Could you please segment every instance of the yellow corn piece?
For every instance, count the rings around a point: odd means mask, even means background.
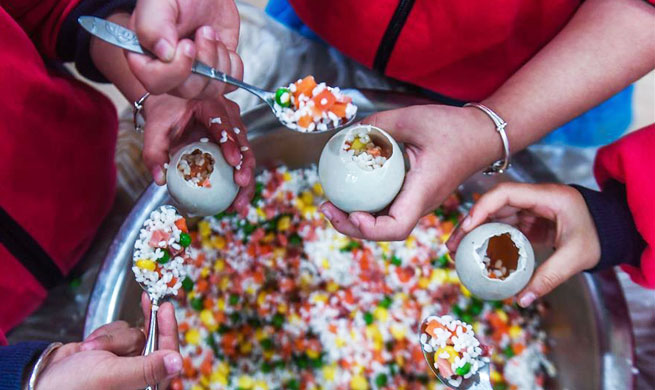
[[[210,271],[208,267],[203,267],[201,270],[200,274],[201,278],[206,278],[210,275],[209,274]]]
[[[313,204],[313,197],[312,193],[308,191],[304,191],[301,195],[301,199],[306,206],[309,206]]]
[[[256,212],[259,218],[260,217],[262,219],[267,219],[265,213],[261,207],[257,207],[259,208],[256,208]]]
[[[292,178],[289,172],[284,172],[282,176],[283,176],[284,181],[290,181]]]
[[[324,195],[324,191],[320,183],[318,182],[316,182],[312,187],[313,192],[318,196],[322,196]]]
[[[136,261],[136,265],[137,267],[145,270],[154,271],[156,268],[156,264],[154,261],[146,259],[140,259]]]
[[[291,221],[289,216],[284,216],[278,220],[277,226],[277,230],[280,231],[285,231],[289,229]]]
[[[452,364],[458,355],[457,351],[451,346],[445,346],[447,347],[439,348],[436,353],[435,358],[440,357],[440,355],[444,352],[448,353],[449,356],[447,360]]]
[[[223,386],[227,386],[228,385],[228,381],[227,376],[219,372],[214,371],[211,375],[210,378],[210,384],[219,384]]]
[[[186,332],[185,336],[185,340],[188,344],[197,345],[199,344],[200,340],[200,334],[198,330],[196,329],[191,329]]]
[[[490,377],[492,383],[498,383],[502,381],[503,379],[502,375],[497,371],[495,370],[491,370]]]
[[[465,297],[470,297],[471,295],[470,291],[462,284],[461,286],[460,284],[460,290]]]
[[[442,269],[433,269],[430,277],[430,281],[433,282],[438,282],[436,283],[441,284],[445,283],[448,278],[448,273],[446,270]]]
[[[216,370],[218,372],[226,376],[229,375],[230,371],[230,365],[224,362],[220,362],[217,367]]]
[[[368,390],[368,383],[365,377],[361,375],[356,375],[351,378],[350,385],[351,390]]]
[[[218,325],[213,314],[210,310],[206,309],[205,309],[201,311],[200,316],[201,321],[209,331],[213,332],[217,330],[218,329]]]
[[[333,293],[339,290],[339,285],[333,281],[331,281],[327,283],[326,287],[326,291]]]
[[[267,381],[259,380],[255,382],[254,387],[255,390],[268,390],[269,388]]]
[[[210,235],[211,231],[210,223],[207,221],[202,221],[198,222],[198,231],[202,238],[206,238]]]
[[[216,249],[220,250],[224,249],[226,244],[226,240],[221,236],[213,236],[211,240],[212,246]]]
[[[351,144],[350,149],[357,151],[361,151],[366,149],[366,144],[362,142],[361,141],[359,137],[358,138],[357,136]]]
[[[514,339],[518,338],[521,335],[522,331],[521,327],[517,326],[518,325],[514,325],[510,327],[508,332],[511,338]]]
[[[248,342],[246,342],[241,344],[239,349],[242,354],[249,354],[252,350],[252,343]]]
[[[373,314],[376,319],[377,320],[381,322],[386,322],[388,317],[388,310],[382,307],[377,306],[373,313]]]
[[[191,388],[191,390],[206,390],[203,387],[197,384],[194,384]]]
[[[324,366],[322,370],[323,376],[324,377],[326,381],[334,381],[336,374],[337,369],[336,364],[331,364],[333,365],[328,365]]]
[[[421,277],[418,282],[418,287],[422,289],[426,289],[429,285],[430,281],[428,278],[422,277]]]
[[[330,268],[330,263],[327,258],[323,258],[321,262],[321,265],[324,269],[329,270]]]
[[[307,356],[311,359],[316,359],[320,356],[319,352],[311,349],[308,349],[306,352]]]
[[[238,380],[237,383],[237,387],[238,387],[245,390],[249,390],[253,388],[254,386],[254,381],[250,376],[246,375],[242,375]]]
[[[214,271],[216,272],[220,272],[224,269],[225,263],[224,259],[220,258],[214,262]]]
[[[404,328],[401,326],[396,324],[392,324],[390,328],[390,330],[392,337],[397,340],[401,340],[406,337],[406,332]]]
[[[287,312],[288,308],[288,306],[284,303],[282,303],[278,305],[277,309],[279,313],[284,314]]]
[[[496,313],[502,321],[506,323],[509,319],[506,313],[500,309],[498,309],[495,311]]]
[[[267,293],[264,292],[260,292],[257,298],[257,303],[259,306],[263,306],[265,303],[267,297]]]

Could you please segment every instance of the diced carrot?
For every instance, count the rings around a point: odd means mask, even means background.
[[[172,379],[169,387],[170,387],[171,390],[183,390],[183,383],[181,378],[177,377],[177,378]]]
[[[329,111],[336,115],[337,117],[341,118],[345,118],[346,116],[346,110],[347,104],[345,103],[336,103],[330,107]]]
[[[202,186],[204,188],[211,188],[211,183],[209,179],[210,178],[207,178],[203,181]]]
[[[336,325],[332,324],[329,324],[328,326],[328,330],[332,333],[336,334],[338,329],[337,329]]]
[[[436,329],[441,329],[448,330],[447,328],[437,321],[433,320],[428,323],[426,327],[425,332],[432,336],[433,337],[437,337],[436,333]]]
[[[210,297],[206,297],[203,301],[203,308],[208,309],[212,309],[214,305],[214,302],[212,298]]]
[[[149,246],[154,248],[159,247],[160,242],[167,242],[170,237],[170,234],[162,230],[156,230],[152,232],[151,238],[149,242]]]
[[[335,97],[329,90],[325,89],[312,99],[314,101],[315,107],[322,111],[326,111],[332,107],[336,101]]]
[[[301,117],[300,117],[298,121],[298,126],[302,127],[303,128],[308,128],[311,123],[313,122],[313,118],[309,115],[305,115]]]
[[[178,325],[178,329],[180,333],[186,333],[189,329],[190,327],[188,323],[187,322],[183,322]]]
[[[375,157],[377,157],[381,155],[381,149],[377,147],[376,148],[368,149],[367,152],[368,153],[372,156]]]
[[[441,230],[445,233],[447,234],[451,232],[453,230],[454,226],[453,222],[449,220],[444,220],[440,225]]]
[[[219,325],[225,322],[226,320],[226,316],[224,312],[223,311],[219,311],[214,313],[214,317]]]
[[[452,377],[454,373],[452,370],[451,365],[448,360],[442,358],[438,358],[436,362],[437,366],[438,366],[439,372],[444,378],[448,378]]]
[[[256,283],[261,284],[264,282],[265,278],[264,272],[260,270],[257,270],[257,271],[253,273],[253,278]]]
[[[177,228],[181,230],[183,232],[188,233],[188,229],[186,221],[184,218],[180,218],[174,222]]]
[[[171,288],[177,283],[177,279],[176,277],[172,277],[172,278],[167,284],[167,286]]]
[[[525,347],[522,343],[517,343],[513,344],[512,348],[515,355],[519,355],[524,351]]]
[[[200,278],[196,283],[196,289],[199,293],[203,293],[207,291],[209,287],[209,284],[207,280],[203,278]]]
[[[212,371],[212,364],[211,360],[207,359],[203,360],[203,361],[200,366],[200,371],[203,375],[207,376],[211,375]]]
[[[313,89],[317,86],[317,84],[313,76],[310,75],[305,77],[304,79],[296,83],[296,90],[294,93],[294,97],[297,98],[301,93],[308,97],[311,97]]]

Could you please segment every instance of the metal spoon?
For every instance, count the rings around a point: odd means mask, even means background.
[[[147,293],[150,300],[151,306],[148,333],[146,336],[146,340],[142,355],[143,357],[153,353],[154,351],[158,350],[158,325],[157,314],[159,307],[159,303],[165,299],[166,295],[159,297],[155,297],[151,296],[147,288],[144,284],[137,282],[142,289]],[[148,386],[145,390],[157,390],[159,385],[155,384],[154,386]],[[177,211],[173,206],[165,205],[161,208],[169,208]],[[145,229],[145,224],[151,219],[149,218],[145,220],[143,226]]]
[[[449,383],[448,379],[443,377],[435,366],[434,353],[427,353],[421,348],[425,359],[431,371],[443,384],[452,389],[471,390],[493,390],[490,379],[490,363],[485,363],[484,365],[480,366],[476,374],[467,379],[463,379],[459,386],[454,386]],[[420,325],[419,330],[419,337],[425,330],[427,326],[427,316]]]
[[[127,28],[100,18],[89,16],[82,16],[78,18],[78,23],[91,34],[111,44],[132,52],[147,55],[151,55],[142,48],[135,33]],[[194,61],[191,72],[229,84],[243,89],[258,97],[268,105],[279,120],[279,118],[275,109],[275,92],[264,90],[231,77],[199,61]],[[319,133],[343,128],[351,124],[355,120],[354,114],[351,119],[336,127],[330,122],[325,130],[314,130],[309,133]],[[298,129],[289,127],[285,122],[279,121],[286,127],[292,130],[303,133],[308,133]]]

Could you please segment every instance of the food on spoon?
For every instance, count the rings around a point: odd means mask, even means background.
[[[319,162],[319,178],[328,199],[337,207],[346,212],[362,211],[371,212],[376,212],[381,210],[391,203],[400,190],[404,179],[405,169],[404,161],[401,150],[395,140],[387,133],[381,129],[368,125],[354,125],[342,130],[333,136],[324,147]]]
[[[278,88],[275,93],[274,108],[279,119],[288,127],[305,132],[322,131],[337,127],[350,120],[356,115],[357,107],[352,103],[352,99],[342,93],[339,88],[327,86],[323,83],[317,84],[313,76],[308,76],[286,87]]]
[[[169,206],[163,206],[153,211],[145,222],[136,242],[133,254],[133,264],[132,268],[137,282],[143,285],[151,298],[157,300],[165,296],[177,294],[186,275],[185,266],[185,261],[189,256],[189,248],[191,241],[185,218],[178,214],[176,210]]]
[[[521,231],[510,225],[499,223],[487,223],[480,226],[468,233],[462,240],[457,250],[456,257],[456,270],[461,281],[473,294],[483,299],[504,299],[514,296],[526,286],[530,279],[534,270],[534,254],[531,244]]]
[[[463,379],[467,379],[476,374],[481,367],[489,361],[483,357],[483,350],[480,343],[475,336],[472,326],[450,316],[446,315],[441,317],[431,316],[423,320],[420,337],[420,344],[429,361],[439,372],[442,377],[452,386],[457,387],[461,384]]]
[[[182,209],[191,214],[202,216],[215,215],[225,210],[233,201],[238,191],[238,187],[235,183],[233,177],[233,167],[228,164],[223,157],[219,147],[213,143],[201,141],[189,144],[177,151],[170,161],[167,171],[167,184],[170,195],[179,205]]]
[[[421,219],[406,241],[380,242],[352,239],[337,232],[316,208],[326,200],[315,167],[293,170],[281,167],[265,169],[256,177],[256,194],[245,218],[231,212],[201,219],[197,224],[189,226],[193,240],[188,276],[183,282],[183,290],[174,301],[179,327],[180,351],[183,357],[182,376],[173,380],[172,389],[221,389],[230,390],[321,389],[325,390],[356,389],[380,390],[403,389],[442,389],[437,379],[428,373],[419,340],[419,321],[433,313],[452,315],[472,325],[481,343],[490,347],[492,383],[496,389],[542,390],[547,376],[544,367],[547,338],[541,326],[541,312],[535,308],[519,309],[511,302],[485,302],[473,297],[461,286],[447,252],[445,241],[461,217],[458,197],[453,195],[437,210]],[[512,378],[504,374],[512,361],[526,362],[512,368]]]

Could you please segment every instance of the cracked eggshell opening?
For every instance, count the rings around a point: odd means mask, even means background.
[[[531,278],[535,267],[534,251],[529,241],[524,234],[514,227],[503,223],[488,223],[479,226],[467,234],[462,240],[457,250],[455,259],[456,271],[461,282],[473,295],[486,300],[502,300],[516,295],[527,285]],[[493,279],[484,274],[486,266],[484,261],[487,251],[489,241],[492,237],[499,236],[508,233],[511,239],[518,250],[519,255],[517,268],[504,279]]]
[[[359,211],[374,213],[383,209],[391,203],[401,189],[405,174],[405,166],[402,152],[396,141],[385,131],[374,126],[357,124],[342,130],[336,134],[328,141],[323,150],[320,158],[318,167],[319,179],[327,197],[336,207],[348,213]],[[387,160],[381,167],[371,170],[367,170],[354,161],[343,148],[348,135],[355,135],[367,132],[372,140],[384,150],[391,153]]]
[[[234,200],[239,188],[233,180],[233,168],[225,161],[219,148],[216,144],[208,142],[196,142],[185,146],[176,152],[170,160],[166,175],[168,191],[172,198],[178,203],[179,207],[189,214],[196,216],[206,216],[218,214],[228,208]],[[186,180],[177,168],[183,155],[192,153],[196,149],[209,154],[214,158],[214,168],[209,177],[211,187],[207,188],[196,185]]]

